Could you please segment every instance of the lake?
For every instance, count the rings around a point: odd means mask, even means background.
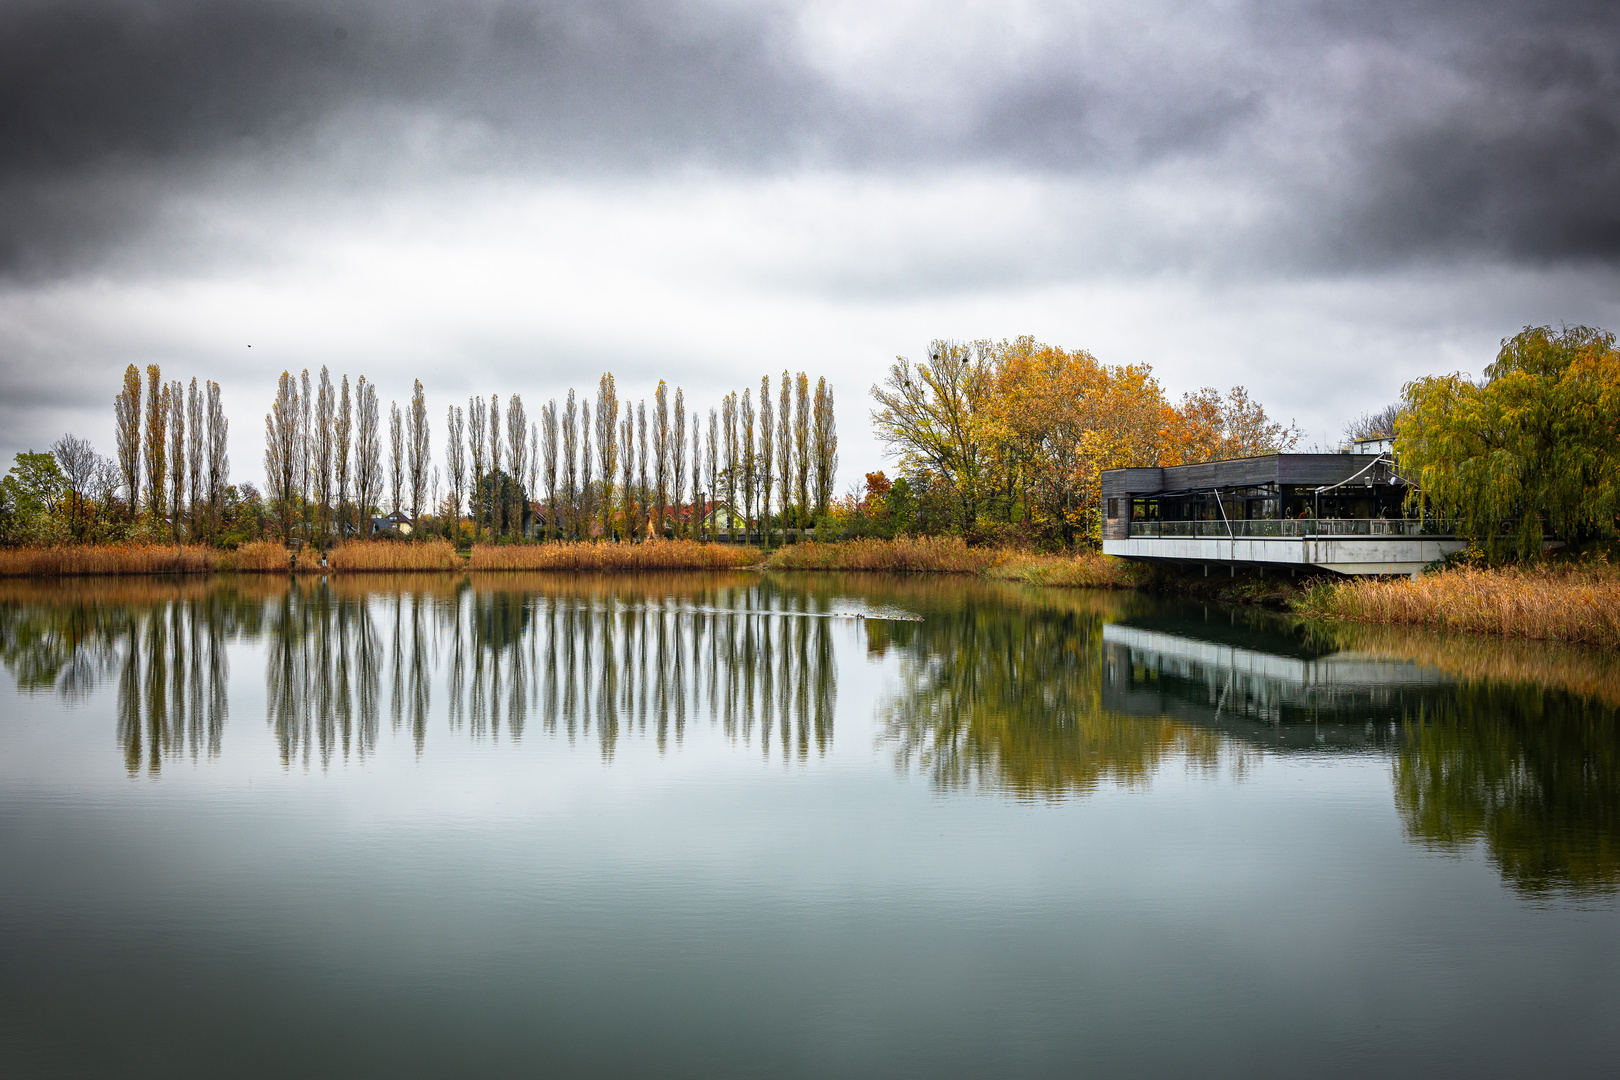
[[[1612,658],[1542,646],[1302,625],[1260,614],[1142,597],[927,578],[735,575],[590,578],[532,575],[83,581],[0,584],[0,1073],[9,1076],[648,1076],[1611,1075],[1620,1043],[1620,681]]]

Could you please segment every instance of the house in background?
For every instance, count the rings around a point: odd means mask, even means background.
[[[387,515],[370,517],[370,532],[372,536],[390,533],[396,533],[403,536],[408,536],[414,531],[409,516],[397,511]]]

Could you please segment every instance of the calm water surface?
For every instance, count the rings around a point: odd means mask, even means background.
[[[886,578],[671,577],[597,580],[513,577],[10,584],[0,598],[0,1076],[533,1076],[1612,1075],[1620,1045],[1620,681],[1610,659],[1522,646],[1304,629],[1246,614],[1111,595]]]

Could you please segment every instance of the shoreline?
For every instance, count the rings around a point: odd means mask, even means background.
[[[474,546],[464,554],[445,542],[356,541],[331,548],[325,566],[308,550],[292,558],[280,544],[257,542],[232,551],[196,545],[92,545],[0,550],[0,579],[63,580],[102,577],[179,577],[218,574],[322,574],[559,572],[564,573],[654,573],[702,571],[819,572],[955,575],[1049,588],[1091,588],[1186,596],[1222,603],[1272,608],[1326,624],[1364,624],[1605,648],[1620,646],[1620,573],[1605,562],[1497,569],[1450,568],[1412,579],[1262,579],[1252,575],[1221,582],[1133,564],[1094,552],[1048,555],[1003,548],[971,548],[958,538],[923,538],[792,544],[767,552],[757,547],[678,540],[637,543],[585,542]]]

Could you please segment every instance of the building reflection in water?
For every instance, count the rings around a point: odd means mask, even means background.
[[[837,688],[831,619],[815,598],[780,592],[758,582],[683,594],[644,580],[565,587],[476,587],[465,579],[418,589],[336,591],[330,582],[292,582],[268,605],[266,674],[269,720],[284,763],[327,767],[336,759],[362,759],[375,750],[383,679],[393,729],[408,731],[419,755],[426,746],[435,680],[442,675],[449,729],[479,739],[521,739],[535,721],[546,735],[595,740],[604,759],[611,760],[623,738],[652,737],[661,751],[681,741],[694,717],[713,721],[729,739],[801,760],[830,747]]]
[[[1197,611],[1187,614],[1129,619],[1103,627],[1105,707],[1143,717],[1168,716],[1276,752],[1372,752],[1391,759],[1394,799],[1407,840],[1435,850],[1457,853],[1480,846],[1508,885],[1524,895],[1608,896],[1620,889],[1620,711],[1600,697],[1528,681],[1470,678],[1477,643],[1431,635],[1412,636],[1406,659],[1399,639],[1353,628],[1313,630],[1261,617]],[[1583,683],[1600,682],[1604,659],[1593,656],[1580,678]],[[1526,644],[1520,656],[1533,661],[1539,647]],[[1455,648],[1462,663],[1443,655]]]
[[[1161,716],[1140,718],[1105,707],[1102,638],[1108,616],[1117,614],[1118,601],[1109,597],[1061,595],[1052,602],[1008,602],[1014,595],[967,595],[960,605],[920,623],[872,626],[873,649],[901,649],[900,685],[880,707],[879,719],[901,770],[918,769],[940,788],[992,790],[1022,798],[1046,799],[1088,794],[1104,784],[1143,785],[1164,763],[1175,758],[1203,771],[1226,767],[1241,776],[1256,756],[1246,746],[1224,740],[1216,733]]]

